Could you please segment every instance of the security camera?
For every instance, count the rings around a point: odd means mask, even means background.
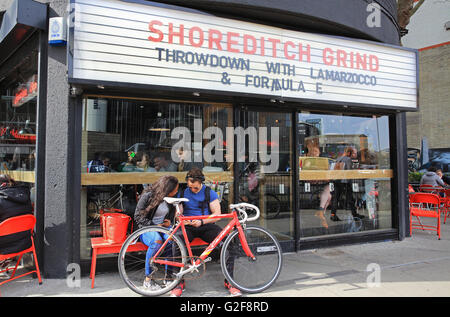
[[[84,91],[80,88],[75,86],[71,86],[70,90],[70,94],[73,98],[74,97],[81,95],[83,92]]]

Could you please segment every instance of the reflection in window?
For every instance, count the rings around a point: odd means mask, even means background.
[[[30,184],[31,188],[35,182],[36,152],[36,124],[38,84],[37,80],[38,66],[38,51],[32,51],[29,55],[22,60],[20,64],[15,67],[11,73],[0,79],[0,172],[8,174],[18,182]],[[32,187],[32,199],[34,199],[33,194],[34,191]]]
[[[205,183],[218,193],[222,203],[222,209],[228,208],[225,201],[233,202],[232,165],[225,160],[227,156],[233,157],[233,153],[227,153],[226,141],[226,127],[233,127],[232,106],[220,104],[200,104],[142,99],[127,99],[87,97],[83,102],[82,149],[82,198],[81,222],[82,226],[81,252],[83,258],[88,258],[90,249],[89,238],[102,235],[101,224],[101,215],[106,212],[123,212],[131,216],[134,214],[138,198],[144,189],[163,175],[171,174],[178,178],[181,185],[180,190],[184,189],[186,172],[195,167],[202,168],[206,178]]]
[[[298,119],[297,127],[299,142],[299,181],[300,229],[302,237],[391,228],[391,204],[390,189],[392,174],[390,167],[390,153],[388,116],[373,116],[367,117],[347,115],[333,115],[306,113],[300,113]]]
[[[242,156],[237,163],[237,169],[239,173],[238,194],[238,201],[253,204],[260,208],[261,216],[254,224],[261,225],[275,233],[278,240],[291,240],[294,235],[293,193],[292,188],[292,150],[293,146],[292,137],[292,117],[290,113],[281,113],[245,110],[239,112],[238,126],[249,133],[245,135],[242,147],[237,144],[237,154]],[[266,135],[259,133],[266,130]]]
[[[220,171],[227,170],[225,148],[226,126],[232,126],[232,108],[216,105],[187,104],[140,100],[108,99],[86,99],[84,110],[84,124],[83,128],[84,138],[88,140],[83,157],[83,172],[164,172],[187,171],[194,166],[201,167],[210,166],[209,170]],[[224,133],[220,143],[213,147],[212,152],[214,160],[205,160],[203,156],[203,147],[210,141],[204,138],[204,132],[207,127],[216,127]],[[172,137],[175,128],[180,132],[179,139]],[[218,136],[211,136],[211,140],[218,140]],[[97,166],[104,166],[105,159],[108,165],[104,167]],[[219,153],[220,159],[217,159]]]

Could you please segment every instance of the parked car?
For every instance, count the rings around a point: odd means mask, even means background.
[[[450,172],[450,148],[437,148],[433,149],[429,149],[429,162],[420,166],[419,171],[422,172],[426,171],[430,166],[435,166],[442,169],[443,172],[446,173]]]

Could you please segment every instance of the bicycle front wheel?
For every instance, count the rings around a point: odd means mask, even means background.
[[[118,259],[118,267],[121,278],[130,289],[139,294],[146,296],[158,296],[170,291],[178,284],[181,278],[176,275],[184,270],[188,259],[186,249],[183,243],[178,236],[173,236],[165,246],[164,243],[170,235],[170,231],[165,228],[157,226],[150,226],[138,230],[133,233],[125,240],[120,251]],[[158,260],[164,261],[164,263],[158,263]]]
[[[244,252],[239,234],[237,230],[233,231],[224,242],[221,253],[221,265],[222,271],[226,279],[235,287],[247,293],[258,293],[270,287],[276,280],[281,272],[282,262],[282,253],[280,245],[276,238],[269,232],[263,228],[255,226],[247,226],[244,230],[246,240],[249,247],[256,259],[249,258]]]

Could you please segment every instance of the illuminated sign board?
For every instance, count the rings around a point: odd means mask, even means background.
[[[294,31],[258,24],[163,8],[111,0],[76,0],[75,6],[73,61],[71,78],[78,79],[144,84],[199,90],[220,91],[239,94],[267,96],[277,99],[300,100],[311,100],[366,105],[376,105],[401,109],[413,109],[417,107],[417,51],[399,47],[383,45],[373,42]]]
[[[33,75],[27,83],[25,84],[20,85],[18,89],[16,89],[16,91],[12,100],[12,106],[15,107],[19,107],[37,96],[37,91],[38,87],[37,80],[37,75]]]

